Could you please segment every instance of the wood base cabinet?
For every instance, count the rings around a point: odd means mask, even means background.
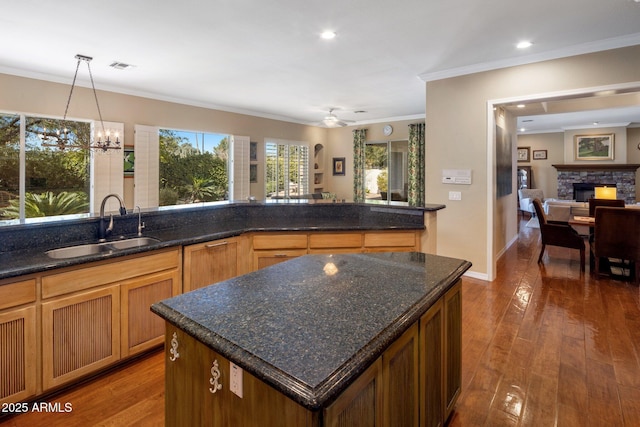
[[[461,315],[460,280],[392,344],[326,408],[314,412],[305,408],[275,389],[244,371],[242,380],[243,398],[230,391],[230,362],[194,338],[168,323],[165,340],[166,364],[166,426],[198,425],[221,426],[263,426],[358,427],[383,426],[394,427],[443,426],[454,407],[460,390],[461,354]]]
[[[24,400],[35,395],[37,390],[36,341],[36,310],[34,306],[29,306],[0,313],[0,403],[13,402]]]
[[[242,398],[230,391],[231,366],[228,360],[185,333],[171,325],[167,324],[165,348],[166,352],[166,367],[165,374],[167,386],[165,390],[165,426],[172,426],[249,427],[254,426],[267,427],[284,426],[311,427],[319,424],[313,422],[313,415],[302,406],[245,371],[242,374]]]
[[[39,386],[37,359],[36,299],[37,295],[35,278],[19,280],[8,280],[0,283],[0,403],[15,402],[26,399],[35,395]]]
[[[184,247],[183,290],[187,292],[244,274],[251,271],[251,260],[249,256],[249,236],[238,236],[225,239],[216,240],[192,245]]]

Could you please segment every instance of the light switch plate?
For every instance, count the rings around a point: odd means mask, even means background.
[[[243,374],[243,369],[231,362],[230,363],[230,390],[239,397],[242,398],[243,396],[243,380],[242,382]]]
[[[457,191],[450,191],[449,194],[449,200],[454,200],[458,201],[461,200],[461,192]]]

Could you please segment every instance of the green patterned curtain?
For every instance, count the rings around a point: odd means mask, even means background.
[[[364,182],[365,154],[366,129],[355,129],[353,132],[353,144],[354,162],[353,160],[354,168],[354,190],[353,201],[357,203],[365,201]]]
[[[421,207],[425,205],[425,195],[424,191],[425,185],[425,123],[413,124],[409,125],[408,158],[409,167],[408,188],[408,202],[409,206],[416,206]]]

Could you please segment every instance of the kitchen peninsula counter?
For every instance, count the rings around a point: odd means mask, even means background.
[[[159,239],[157,243],[113,252],[62,259],[52,259],[45,254],[46,250],[78,244],[97,242],[99,218],[93,217],[53,221],[49,219],[28,224],[0,226],[0,280],[98,261],[166,248],[231,237],[250,232],[275,231],[335,231],[358,230],[418,230],[433,226],[434,230],[428,230],[431,246],[435,248],[435,217],[438,210],[444,209],[445,205],[429,205],[422,207],[393,206],[347,203],[305,203],[301,201],[282,203],[223,203],[205,205],[189,205],[176,209],[153,209],[142,212],[142,219],[145,223],[144,236]],[[114,239],[136,237],[138,214],[132,212],[124,216],[114,216]],[[431,223],[427,223],[427,218],[433,218]]]
[[[459,304],[459,278],[472,265],[466,261],[421,253],[403,253],[308,255],[154,304],[151,310],[167,321],[166,353],[167,373],[167,425],[189,422],[182,418],[208,411],[192,405],[204,404],[193,385],[184,385],[183,381],[192,381],[194,373],[183,379],[181,374],[195,346],[201,346],[216,359],[215,366],[207,366],[214,372],[214,367],[221,372],[219,395],[205,389],[201,395],[225,415],[213,414],[212,426],[234,419],[235,425],[251,425],[251,412],[259,410],[260,402],[247,395],[261,388],[248,381],[258,381],[301,411],[304,425],[323,426],[332,415],[331,408],[344,392],[381,360],[392,345],[413,330],[423,343],[427,328],[417,326],[428,311],[439,306],[447,293],[458,285],[457,300]],[[242,399],[229,395],[230,362],[245,370],[245,394]],[[460,362],[460,357],[450,357],[443,353],[434,358],[442,362],[446,358]],[[261,401],[267,399],[277,412],[278,404],[263,395]],[[401,401],[416,403],[424,399],[415,397]],[[453,319],[460,316],[459,308],[448,316]],[[412,371],[412,376],[425,375],[423,366],[420,373]],[[410,392],[411,387],[405,384],[401,393]],[[239,412],[245,414],[242,422],[236,418]],[[270,414],[260,414],[268,424]],[[443,320],[443,337],[448,330]],[[439,366],[432,367],[443,376]],[[207,376],[206,387],[212,387]],[[214,403],[220,399],[228,404]],[[192,360],[188,366],[198,366]]]

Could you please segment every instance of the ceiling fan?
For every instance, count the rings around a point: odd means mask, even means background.
[[[343,127],[351,123],[356,121],[350,120],[342,120],[337,117],[333,112],[335,108],[331,108],[328,115],[322,120],[321,124],[329,128]]]

